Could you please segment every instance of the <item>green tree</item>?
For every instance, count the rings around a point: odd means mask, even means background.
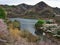
[[[36,24],[35,25],[35,30],[36,28],[35,33],[38,35],[42,35],[43,33],[43,29],[40,28],[44,26],[42,25],[46,22],[43,20],[38,20]]]
[[[35,25],[35,27],[42,27],[45,22],[44,20],[38,20],[38,21]]]
[[[7,16],[5,11],[1,6],[0,8],[0,18],[2,19],[6,19],[6,15]]]

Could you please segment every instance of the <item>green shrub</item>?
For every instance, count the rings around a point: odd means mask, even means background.
[[[0,8],[0,18],[5,19],[6,18],[6,14],[5,10],[1,7]]]
[[[35,24],[35,28],[40,27],[42,27],[45,22],[44,20],[37,20],[39,21]]]
[[[45,20],[38,20],[38,21],[35,25],[35,30],[36,28],[35,33],[38,35],[42,35],[43,33],[43,29],[40,28],[44,26],[43,25],[45,22]]]
[[[45,21],[43,20],[37,20],[39,21],[35,24],[37,25],[41,25],[45,23]]]

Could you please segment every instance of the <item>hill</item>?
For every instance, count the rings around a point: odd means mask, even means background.
[[[46,4],[46,3],[42,1],[40,2],[35,5],[29,5],[22,3],[24,4],[14,5],[10,5],[12,6],[6,5],[0,5],[2,7],[6,10],[9,18],[18,18],[16,17],[25,18],[36,18],[34,19],[43,18],[53,18],[54,16],[59,14],[60,16],[60,8],[58,8],[52,7]]]

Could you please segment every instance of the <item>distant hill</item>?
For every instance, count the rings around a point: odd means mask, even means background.
[[[32,7],[33,6],[29,5],[22,3],[24,4],[16,5],[18,6],[13,5],[9,6],[10,5],[0,5],[2,7],[7,11],[8,17],[11,17],[9,18],[13,17],[12,18],[15,17],[21,17],[21,14],[24,13],[24,12]]]
[[[45,3],[45,2],[42,1],[38,3],[35,5],[29,5],[22,3],[24,4],[15,5],[17,6],[13,5],[12,6],[6,5],[0,5],[2,7],[7,11],[8,15],[9,18],[13,18],[17,17],[24,18],[36,18],[34,19],[43,18],[52,18],[56,15],[60,15],[60,8],[55,8],[50,6]]]
[[[54,12],[59,15],[60,15],[60,8],[56,7],[52,9],[55,11]]]
[[[53,17],[53,16],[55,12],[54,13],[53,8],[48,5],[44,2],[40,2],[35,5],[29,10],[25,12],[25,15],[29,16],[28,15],[35,18],[39,18],[43,17],[44,18]]]

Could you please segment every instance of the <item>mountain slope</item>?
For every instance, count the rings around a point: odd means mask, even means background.
[[[49,6],[44,2],[40,2],[35,5],[29,10],[25,12],[25,15],[28,15],[26,16],[30,15],[32,17],[36,18],[41,17],[45,18],[49,17],[53,17],[54,13],[53,8]]]
[[[54,8],[46,4],[46,3],[42,1],[38,3],[37,4],[32,6],[33,5],[28,5],[23,3],[15,6],[15,5],[10,6],[8,5],[0,5],[1,7],[5,8],[5,9],[7,12],[9,18],[13,18],[17,17],[24,18],[53,18],[55,14],[59,15],[58,14],[60,15],[60,9],[58,8]]]
[[[57,8],[53,8],[53,9],[55,13],[60,15],[60,8],[56,7]]]
[[[8,17],[11,17],[9,18],[14,17],[20,17],[23,12],[24,14],[24,12],[32,7],[33,6],[29,5],[22,3],[24,4],[16,5],[17,6],[13,5],[12,6],[6,5],[0,5],[0,7],[2,7],[7,11]]]

